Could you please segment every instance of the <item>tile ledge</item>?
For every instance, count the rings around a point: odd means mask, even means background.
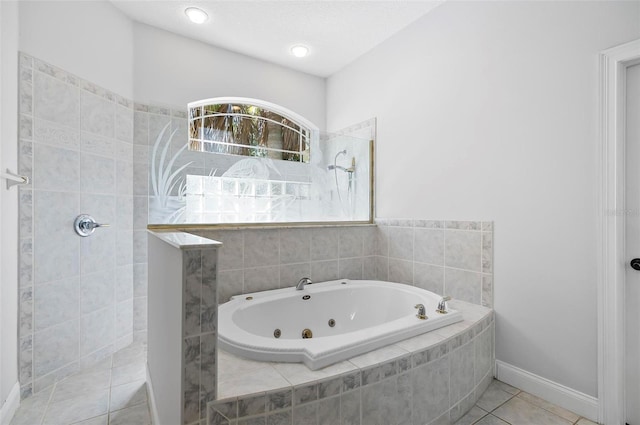
[[[147,230],[147,232],[168,244],[174,247],[182,250],[193,249],[220,248],[223,244],[220,242],[188,233],[180,232],[159,232]]]

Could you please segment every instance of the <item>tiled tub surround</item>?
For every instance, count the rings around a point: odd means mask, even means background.
[[[376,279],[411,284],[439,294],[448,295],[454,298],[489,307],[493,307],[493,222],[395,219],[375,219],[377,225],[376,268]]]
[[[114,351],[131,343],[133,325],[133,195],[133,103],[125,98],[26,54],[20,54],[20,82],[19,173],[31,177],[33,185],[20,187],[19,199],[20,221],[20,319],[20,380],[23,396],[42,390],[65,376],[108,356]],[[81,213],[90,213],[99,223],[110,223],[111,227],[98,229],[91,237],[81,238],[73,232],[73,220]]]
[[[256,362],[242,359],[221,351],[219,356],[218,399],[208,405],[208,425],[271,424],[328,424],[390,425],[395,424],[450,424],[462,417],[475,403],[492,381],[494,358],[494,323],[492,310],[460,301],[452,301],[450,307],[462,311],[465,321],[385,347],[317,371],[311,371],[301,364]]]
[[[309,277],[314,281],[324,281],[342,278],[353,279],[375,279],[375,260],[376,226],[371,225],[284,228],[246,228],[242,229],[189,231],[200,236],[223,242],[224,248],[220,250],[219,267],[219,281],[218,298],[220,303],[226,302],[234,295],[295,286],[300,278]]]
[[[207,403],[216,399],[217,353],[217,254],[220,243],[186,233],[159,233],[149,232],[148,249],[150,254],[149,273],[150,280],[148,309],[149,325],[148,331],[147,378],[155,423],[172,425],[185,424],[198,424],[205,419]]]
[[[294,286],[301,277],[309,277],[316,282],[342,278],[355,279],[372,279],[410,284],[440,294],[450,295],[454,298],[489,307],[493,305],[493,222],[377,219],[375,225],[298,227],[292,228],[242,228],[222,230],[188,230],[192,233],[223,242],[226,246],[220,251],[219,274],[219,303],[226,302],[233,295]]]

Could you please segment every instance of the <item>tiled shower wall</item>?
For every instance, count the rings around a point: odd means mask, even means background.
[[[30,394],[130,343],[133,337],[133,178],[133,102],[28,55],[20,54],[20,117],[19,172],[30,177],[33,184],[20,188],[20,378],[23,396]],[[99,228],[89,238],[80,238],[73,230],[74,218],[81,213],[92,214],[99,223],[109,223],[111,227]]]
[[[187,129],[186,108],[181,110],[135,103],[134,107],[133,132],[133,218],[133,270],[134,290],[133,307],[134,315],[133,326],[135,339],[145,341],[147,330],[147,238],[149,182],[149,156],[152,152],[154,143],[164,127],[169,124],[163,140],[167,139],[170,134],[177,130],[172,140],[170,156],[187,143]],[[190,168],[186,168],[190,172],[197,171]],[[189,158],[188,152],[182,157]]]

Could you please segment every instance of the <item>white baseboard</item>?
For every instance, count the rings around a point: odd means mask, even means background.
[[[544,378],[504,362],[496,360],[496,378],[501,381],[518,388],[575,413],[595,422],[598,422],[598,399]]]
[[[161,425],[158,414],[155,396],[153,389],[153,386],[149,369],[148,364],[146,364],[146,382],[147,390],[149,401],[150,412],[151,412],[152,425]]]
[[[8,425],[12,420],[14,415],[20,404],[20,387],[19,382],[16,382],[12,388],[7,399],[0,409],[0,425]]]

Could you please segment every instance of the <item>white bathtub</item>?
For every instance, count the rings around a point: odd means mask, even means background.
[[[431,292],[403,284],[375,281],[353,280],[339,280],[308,285],[302,290],[297,290],[293,287],[236,296],[219,307],[219,346],[229,352],[258,361],[303,362],[313,370],[462,320],[460,312],[451,309],[447,314],[436,313],[436,306],[441,297]],[[428,320],[416,318],[415,304],[424,304]],[[312,330],[312,338],[302,339],[304,329]],[[279,338],[275,336],[276,329],[280,330]],[[329,323],[333,319],[335,323],[333,327]]]

